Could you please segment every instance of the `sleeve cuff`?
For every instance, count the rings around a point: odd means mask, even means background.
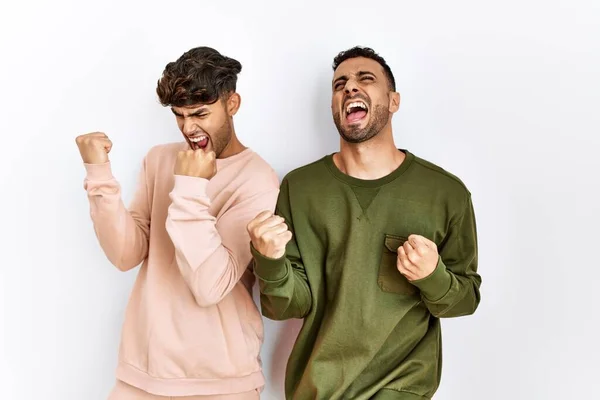
[[[261,280],[274,282],[282,280],[286,278],[288,273],[285,262],[286,258],[285,255],[278,259],[269,258],[264,256],[256,250],[254,246],[250,242],[251,252],[255,261],[254,270],[256,274]]]
[[[99,164],[93,164],[83,163],[86,170],[86,179],[92,181],[107,181],[115,178],[112,173],[111,166],[110,162]]]
[[[427,277],[410,282],[415,286],[420,289],[421,293],[429,300],[434,302],[444,297],[450,288],[451,284],[451,276],[441,258],[440,256],[438,259],[438,263],[434,271]]]
[[[173,192],[174,193],[180,196],[191,197],[201,197],[206,195],[207,187],[209,180],[202,178],[180,175],[175,175],[175,179],[174,183]]]

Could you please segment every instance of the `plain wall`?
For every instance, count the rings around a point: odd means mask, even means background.
[[[282,177],[287,171],[338,150],[339,140],[330,112],[331,61],[337,52],[358,44],[372,47],[387,59],[395,74],[402,101],[393,123],[396,143],[458,175],[472,191],[479,232],[482,302],[475,316],[443,321],[444,364],[442,383],[435,400],[600,399],[598,290],[600,271],[597,251],[600,221],[599,149],[600,145],[600,3],[596,1],[340,1],[336,2],[196,1],[104,1],[3,2],[0,8],[0,218],[0,399],[105,399],[113,383],[123,314],[137,269],[123,274],[108,263],[95,239],[83,184],[84,171],[74,140],[77,135],[101,129],[115,142],[110,158],[127,203],[131,198],[142,158],[152,145],[182,140],[171,112],[158,104],[154,87],[165,65],[193,46],[209,45],[243,63],[238,89],[244,101],[234,123],[241,141],[262,155]],[[266,321],[266,336],[262,356],[268,380],[263,399],[283,399],[282,383],[286,359],[300,324]]]

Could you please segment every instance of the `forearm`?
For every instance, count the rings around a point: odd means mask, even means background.
[[[237,262],[234,256],[222,244],[218,245],[212,244],[210,248],[203,248],[202,255],[196,258],[188,246],[177,244],[182,242],[178,239],[177,229],[173,226],[177,224],[168,222],[170,235],[174,238],[177,265],[186,283],[193,295],[198,305],[202,307],[208,307],[219,303],[235,286],[239,281],[241,277],[237,272],[243,269]],[[198,248],[203,246],[200,242]],[[211,248],[213,252],[208,254]]]
[[[474,314],[480,302],[480,294],[481,278],[478,272],[478,252],[475,216],[470,196],[469,195],[461,212],[449,228],[446,236],[440,245],[438,263],[433,273],[429,276],[413,283],[419,288],[424,302],[434,316],[448,318]]]
[[[276,189],[248,196],[232,206],[222,214],[218,221],[210,212],[211,201],[206,191],[209,180],[176,175],[174,189],[170,195],[172,202],[169,208],[166,227],[176,250],[176,259],[179,270],[199,305],[204,307],[217,304],[234,289],[246,270],[251,260],[250,252],[247,245],[249,238],[245,227],[253,215],[260,210],[273,208],[277,193]]]
[[[294,266],[292,262],[284,256],[279,259],[274,259],[263,257],[253,246],[251,247],[255,262],[254,268],[259,281],[261,303],[263,316],[275,320],[284,320],[294,318],[303,318],[308,315],[311,308],[312,302],[311,294],[307,279],[303,269],[298,265]]]
[[[442,318],[447,318],[463,316],[473,314],[476,310],[480,301],[480,294],[479,289],[481,282],[480,276],[475,273],[468,275],[462,275],[456,274],[449,270],[440,257],[436,268],[433,273],[427,277],[413,282],[412,283],[420,289],[422,299],[429,310],[435,317]]]
[[[136,211],[129,212],[125,207],[121,198],[121,190],[120,186],[112,174],[109,163],[104,164],[85,164],[87,175],[83,185],[87,192],[90,205],[90,213],[98,241],[109,261],[119,269],[125,271],[137,266],[146,258],[148,250],[148,227],[145,221],[147,217]]]

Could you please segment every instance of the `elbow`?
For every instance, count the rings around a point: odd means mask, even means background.
[[[115,266],[118,270],[122,272],[126,272],[136,267],[146,260],[147,252],[145,251],[139,254],[125,254],[121,251],[115,250],[117,249],[103,247],[104,252],[107,258],[113,266]]]
[[[302,310],[298,308],[291,307],[291,304],[287,304],[282,306],[283,307],[278,307],[267,300],[261,299],[261,311],[263,316],[269,319],[276,321],[284,321],[290,319],[301,319],[305,318],[308,314],[310,310]]]
[[[118,264],[114,264],[117,269],[122,272],[126,272],[132,269],[138,265],[136,265]]]
[[[478,303],[474,303],[468,307],[464,307],[459,309],[453,310],[449,310],[448,312],[444,313],[440,313],[440,315],[435,317],[442,318],[453,318],[464,317],[472,315],[475,313],[478,307]]]
[[[198,268],[195,272],[184,274],[184,278],[187,283],[197,305],[202,308],[206,308],[214,306],[223,301],[235,287],[237,285],[238,281],[228,276],[214,276],[204,273],[202,268]],[[191,269],[187,269],[188,273]]]
[[[480,282],[472,282],[472,290],[467,297],[468,300],[463,308],[463,312],[458,316],[466,316],[473,315],[477,310],[481,301],[481,296],[479,288],[480,286]]]
[[[480,295],[478,291],[476,291],[471,304],[465,311],[464,316],[467,316],[475,314],[475,313],[479,307],[480,301]]]
[[[214,306],[218,304],[219,300],[198,296],[195,296],[195,300],[197,305],[202,308],[206,308]]]
[[[122,272],[126,272],[134,268],[139,265],[142,261],[121,259],[122,260],[110,260],[111,262],[118,270]]]
[[[284,321],[290,318],[284,313],[280,313],[275,310],[263,306],[262,308],[261,306],[262,315],[267,318],[274,321]]]
[[[455,305],[448,308],[443,308],[431,307],[430,311],[433,316],[437,318],[455,318],[460,317],[469,316],[474,314],[478,308],[480,303],[480,297],[477,291],[473,296],[470,296],[455,304]]]
[[[206,308],[211,307],[216,305],[223,300],[223,296],[213,291],[198,290],[193,293],[194,298],[197,305],[202,308]]]
[[[265,309],[267,308],[262,308],[262,315],[267,318],[274,321],[284,321],[292,318],[291,316],[287,316],[285,313],[281,313],[273,312],[273,310]]]
[[[434,310],[431,313],[434,317],[439,318],[455,318],[468,316],[473,315],[477,307],[476,306],[471,308],[451,309],[446,311],[438,312]]]

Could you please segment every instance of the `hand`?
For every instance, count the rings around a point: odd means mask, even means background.
[[[178,153],[174,171],[175,175],[182,175],[207,179],[211,179],[217,173],[216,162],[216,156],[214,152],[205,152],[202,150],[186,150]]]
[[[276,259],[284,257],[287,243],[291,240],[292,234],[285,223],[283,218],[276,215],[268,211],[259,214],[249,223],[247,228],[254,247],[259,253],[268,258]]]
[[[76,138],[76,143],[79,149],[83,162],[87,164],[102,164],[109,161],[108,154],[112,148],[112,143],[107,136],[107,135],[101,132],[94,132],[82,135],[81,135]]]
[[[417,235],[411,235],[405,243],[398,248],[397,267],[400,273],[406,277],[410,281],[422,279],[430,275],[435,269],[437,265],[439,256],[436,244],[423,236]]]

